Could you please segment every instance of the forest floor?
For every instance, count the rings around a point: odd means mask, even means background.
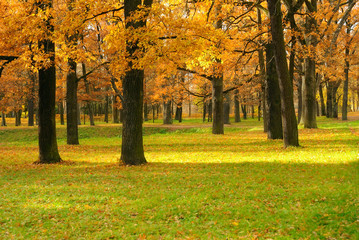
[[[121,134],[120,125],[97,123],[95,127],[81,125],[79,129],[80,146],[66,146],[66,128],[58,125],[59,152],[65,164],[47,165],[35,165],[38,156],[37,127],[13,127],[10,118],[9,127],[0,127],[0,239],[298,239],[359,239],[358,227],[359,197],[359,115],[350,113],[349,121],[329,120],[323,117],[318,118],[318,129],[299,129],[300,147],[284,148],[281,140],[267,140],[260,122],[255,118],[225,126],[225,135],[212,135],[209,123],[202,124],[200,119],[184,119],[184,123],[166,127],[158,121],[144,124],[144,142],[145,154],[148,164],[136,167],[123,166],[119,163],[121,144]]]

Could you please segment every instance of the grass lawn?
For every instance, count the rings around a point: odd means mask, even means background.
[[[199,119],[176,125],[181,127],[164,128],[158,123],[146,123],[144,134],[145,154],[149,164],[137,167],[120,166],[118,162],[120,155],[120,125],[101,124],[94,127],[80,126],[80,146],[66,146],[66,129],[62,126],[58,127],[59,152],[65,162],[57,165],[34,165],[38,155],[37,142],[37,129],[28,127],[0,127],[0,239],[359,239],[359,200],[358,195],[359,177],[359,121],[344,122],[318,118],[319,129],[299,129],[301,147],[284,149],[282,141],[268,141],[258,120],[247,120],[225,127],[225,135],[212,135],[210,128],[202,128]]]

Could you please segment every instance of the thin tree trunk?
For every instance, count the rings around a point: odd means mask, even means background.
[[[66,94],[67,126],[67,144],[72,145],[77,145],[79,144],[78,133],[78,118],[77,114],[78,114],[77,110],[78,106],[77,97],[78,79],[76,75],[76,62],[69,58],[68,62],[69,68],[69,72],[67,73],[66,84],[67,88],[66,90]]]
[[[345,63],[344,74],[345,76],[343,90],[343,94],[342,113],[342,120],[348,120],[347,116],[348,108],[348,94],[349,76],[349,67],[350,67],[348,59],[349,53],[349,47],[347,46],[345,50],[345,58],[346,56]],[[347,30],[347,34],[351,33],[350,32],[350,27],[348,27]]]
[[[34,100],[33,98],[29,98],[28,101],[28,107],[27,105],[28,111],[28,126],[34,126]]]
[[[283,132],[284,147],[293,146],[299,146],[298,135],[298,131],[296,117],[294,108],[293,97],[293,89],[290,78],[288,68],[284,39],[282,21],[281,3],[280,0],[268,0],[268,7],[270,15],[271,29],[272,40],[274,45],[275,53],[276,70],[278,75],[280,91],[281,91],[281,109]]]
[[[239,97],[239,93],[237,89],[235,91],[234,101],[235,117],[235,122],[241,122],[240,115],[240,108]]]
[[[230,97],[230,94],[228,93],[226,93],[224,97],[224,124],[230,124],[230,99],[231,101]]]
[[[303,80],[302,76],[299,76],[298,83],[297,93],[298,95],[298,117],[297,121],[299,124],[302,120],[303,105],[302,103],[303,97],[302,92],[303,84]]]
[[[305,61],[305,76],[303,86],[303,105],[306,105],[303,109],[303,118],[304,128],[317,128],[316,113],[316,89],[315,68],[315,62],[314,60],[310,58],[306,58]]]
[[[109,109],[109,97],[107,94],[105,98],[104,111],[104,122],[108,123],[109,119],[108,121]]]
[[[81,125],[81,104],[79,101],[77,104],[77,124],[80,125]],[[83,109],[83,113],[85,116],[85,112]]]
[[[148,105],[146,101],[144,103],[144,120],[145,122],[148,121]]]
[[[6,115],[3,110],[1,113],[2,122],[1,120],[1,126],[7,126],[6,123]]]
[[[323,92],[322,85],[323,84],[319,84],[319,91],[321,111],[321,116],[326,116],[326,109],[325,105]]]
[[[189,111],[188,115],[189,113],[189,117],[191,117],[191,109],[192,111],[191,106],[191,97],[189,94],[188,107],[188,113]]]
[[[207,121],[206,120],[207,110],[207,103],[204,97],[203,102],[203,122]]]
[[[22,111],[21,109],[17,111],[15,111],[15,126],[21,126],[21,119]]]
[[[36,79],[36,75],[32,73],[30,73],[30,81],[31,79],[30,92],[28,98],[28,126],[34,126],[35,120],[34,121],[35,107],[35,91]]]
[[[207,120],[208,122],[212,122],[213,120],[213,109],[212,104],[213,106],[213,101],[208,100],[210,101],[208,101],[207,110],[207,116],[208,116]]]
[[[86,103],[86,109],[87,107],[90,123],[90,125],[93,126],[95,125],[94,120],[94,112],[93,108],[95,107],[89,99]],[[90,85],[87,79],[87,77],[84,77],[83,81],[84,80],[86,94],[89,96],[90,94]],[[83,76],[85,76],[87,73],[86,67],[85,63],[82,63],[82,72]]]
[[[65,124],[64,117],[64,108],[63,101],[60,101],[58,105],[59,106],[60,120],[61,125],[64,125]]]
[[[241,105],[243,115],[243,119],[247,119],[247,109],[246,105],[242,104]]]
[[[152,104],[152,121],[154,124],[155,120],[155,112],[156,108],[154,104]]]
[[[164,100],[163,105],[163,124],[171,124],[173,123],[172,114],[172,101],[170,100]]]
[[[117,105],[117,97],[114,95],[112,98],[112,123],[119,123],[119,118],[118,109],[116,105]]]
[[[266,82],[266,95],[267,99],[266,99],[268,115],[268,120],[267,118],[268,124],[267,135],[268,139],[283,139],[283,132],[281,114],[281,101],[279,83],[274,56],[274,45],[270,43],[266,45],[266,57],[267,61],[266,66],[266,75],[267,73]]]

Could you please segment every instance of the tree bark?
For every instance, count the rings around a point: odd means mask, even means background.
[[[182,103],[179,103],[177,106],[176,110],[175,119],[176,120],[178,120],[180,124],[182,121]]]
[[[146,101],[144,103],[144,120],[145,122],[148,121],[148,105]]]
[[[298,124],[302,121],[303,103],[302,105],[303,101],[302,102],[303,98],[302,90],[303,86],[303,77],[301,76],[299,76],[298,83],[297,93],[298,95],[298,116],[297,120]]]
[[[35,122],[34,116],[35,114],[35,89],[36,79],[36,75],[32,73],[30,73],[30,81],[31,79],[30,92],[28,98],[28,102],[27,106],[28,110],[28,126],[34,126]]]
[[[272,40],[274,45],[275,51],[275,56],[276,68],[278,76],[281,95],[281,109],[282,121],[283,133],[284,147],[293,146],[299,146],[298,135],[298,131],[293,99],[293,89],[289,75],[288,66],[286,55],[285,45],[283,32],[282,19],[281,4],[280,0],[268,0],[268,7],[270,15],[271,29]]]
[[[172,101],[170,100],[164,100],[163,105],[163,124],[171,124],[173,123],[172,114]]]
[[[315,67],[315,62],[311,57],[310,59],[309,57],[305,59],[305,76],[303,86],[303,106],[304,104],[302,119],[303,117],[304,128],[317,128],[316,113],[316,90]]]
[[[66,109],[67,115],[66,113],[67,125],[67,144],[72,145],[77,145],[79,144],[78,133],[78,108],[77,103],[78,105],[77,97],[78,79],[76,75],[76,65],[77,65],[75,61],[71,59],[68,60],[69,72],[67,73],[66,82]]]
[[[266,76],[267,74],[266,81],[266,95],[267,99],[266,99],[268,115],[268,120],[267,118],[268,123],[267,134],[268,139],[283,139],[283,132],[281,114],[281,101],[279,83],[274,56],[274,44],[270,43],[266,45]]]
[[[321,116],[326,116],[326,109],[324,99],[323,93],[322,84],[319,84],[319,91],[321,111]]]
[[[109,119],[108,121],[109,107],[109,97],[107,94],[105,97],[104,112],[104,122],[108,123]]]
[[[246,105],[242,104],[241,103],[241,107],[243,115],[243,119],[247,119],[247,109]]]
[[[118,109],[116,105],[117,103],[117,98],[115,94],[112,98],[112,123],[119,123],[119,116]]]
[[[1,117],[2,121],[1,122],[1,126],[7,126],[6,121],[6,114],[2,111],[1,113]]]
[[[212,110],[213,116],[212,121],[212,134],[224,134],[224,108],[223,103],[224,105],[223,94],[223,69],[222,64],[220,59],[215,59],[215,70],[211,80],[212,84]],[[221,5],[219,4],[216,9],[216,21],[214,25],[216,29],[222,29],[223,23],[219,16],[221,12]]]
[[[228,93],[226,93],[224,97],[224,124],[230,124],[230,99],[231,101],[230,97],[230,94]]]
[[[240,108],[239,97],[239,93],[237,89],[235,91],[234,101],[235,117],[235,122],[241,122],[240,115]]]
[[[206,98],[204,98],[203,101],[203,117],[202,115],[203,119],[203,123],[204,122],[206,121],[207,109],[207,105]]]
[[[21,126],[21,119],[22,111],[21,109],[16,111],[15,112],[15,126]]]
[[[347,116],[348,110],[348,94],[349,76],[349,70],[350,66],[348,58],[349,56],[349,47],[348,45],[345,49],[345,61],[344,74],[345,76],[343,90],[343,94],[342,113],[342,120],[348,120]],[[347,29],[347,33],[349,36],[350,32],[350,27],[348,27]]]
[[[39,119],[39,159],[37,163],[45,164],[61,162],[62,161],[59,154],[56,137],[55,105],[56,83],[55,53],[55,44],[49,37],[39,42],[39,48],[44,50],[45,53],[50,55],[49,59],[51,63],[47,68],[43,67],[39,69],[39,107],[38,111]],[[38,6],[44,11],[46,11],[52,7],[52,0],[48,4],[38,3]],[[54,32],[54,28],[51,24],[51,18],[46,19],[46,27],[50,34]]]
[[[58,105],[60,117],[60,124],[63,125],[65,124],[64,117],[64,108],[63,101],[59,101]]]
[[[86,108],[87,108],[91,126],[95,126],[94,119],[94,112],[93,107],[94,107],[91,101],[92,100],[87,100],[86,104]],[[89,96],[90,94],[90,85],[86,77],[84,77],[85,89],[87,95]],[[82,63],[82,74],[85,76],[87,74],[86,67],[85,63]]]
[[[144,78],[144,69],[137,69],[133,67],[133,61],[136,60],[135,52],[139,50],[138,40],[134,40],[126,39],[126,48],[128,55],[128,70],[125,74],[123,81],[123,110],[124,114],[123,119],[122,142],[121,155],[122,162],[126,165],[136,165],[145,164],[146,160],[144,154],[143,141],[142,126],[143,120],[142,116],[143,112]],[[142,2],[141,0],[124,0],[124,12],[126,24],[126,30],[131,28],[138,29],[146,26],[146,20],[136,21],[128,21],[128,19],[133,13],[141,8]],[[152,0],[144,0],[145,7],[151,7]]]

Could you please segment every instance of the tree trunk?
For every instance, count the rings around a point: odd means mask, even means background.
[[[223,103],[224,105],[223,92],[223,67],[220,59],[215,59],[215,68],[214,73],[211,80],[212,84],[212,111],[213,115],[212,124],[212,134],[224,134],[224,108]],[[217,19],[214,25],[216,29],[222,29],[223,23],[221,17],[219,17],[221,13],[221,4],[218,4],[215,10],[215,14]]]
[[[327,117],[330,118],[336,118],[338,117],[337,110],[338,110],[337,105],[337,91],[340,85],[340,81],[329,81],[327,87]]]
[[[230,99],[231,101],[230,97],[230,94],[228,93],[226,93],[224,97],[224,124],[230,124]]]
[[[212,122],[213,120],[213,109],[212,104],[213,106],[213,101],[208,100],[210,101],[208,101],[207,109],[207,113],[208,119],[207,117],[207,122]]]
[[[108,123],[109,119],[108,121],[109,109],[109,97],[107,94],[105,98],[104,111],[104,122]]]
[[[172,101],[170,100],[164,100],[163,105],[163,124],[171,124],[173,123],[172,114]]]
[[[349,75],[349,67],[350,67],[348,59],[349,53],[349,47],[347,46],[345,50],[345,58],[346,56],[345,63],[344,74],[345,76],[343,90],[343,94],[342,113],[342,120],[348,120],[347,116],[348,108],[348,93]],[[350,32],[350,27],[348,27],[347,30],[347,34],[351,33]]]
[[[191,97],[189,94],[188,107],[188,114],[189,116],[187,117],[191,117]]]
[[[61,125],[64,125],[65,124],[64,117],[64,108],[63,101],[60,101],[58,104],[60,117],[60,121]]]
[[[155,120],[155,112],[156,108],[154,104],[152,104],[152,121],[154,124]]]
[[[298,131],[293,99],[293,89],[289,75],[285,46],[283,31],[282,20],[281,4],[280,0],[268,0],[268,7],[270,15],[271,29],[272,40],[274,45],[275,52],[275,56],[276,68],[278,76],[281,95],[281,109],[283,132],[284,147],[293,146],[299,146],[298,135]]]
[[[50,55],[49,59],[51,63],[47,68],[43,67],[39,69],[39,99],[38,109],[39,121],[39,159],[37,163],[56,163],[62,161],[59,154],[56,137],[55,105],[56,83],[55,53],[55,43],[48,38],[39,42],[39,48],[44,50],[45,53]],[[53,34],[54,28],[51,24],[51,18],[46,19],[46,25],[48,32]],[[48,4],[38,3],[41,9],[47,12],[52,6],[51,0]]]
[[[298,95],[298,120],[297,118],[298,125],[302,120],[303,104],[302,105],[303,101],[302,102],[303,98],[302,92],[303,84],[303,77],[301,76],[299,76],[298,83],[297,93]]]
[[[22,110],[21,109],[15,112],[16,123],[15,121],[15,126],[21,126],[21,122]]]
[[[81,125],[81,104],[79,101],[77,104],[77,124],[80,125]],[[83,111],[84,116],[85,115],[85,111]]]
[[[2,122],[1,120],[1,126],[7,126],[6,123],[6,115],[2,110],[1,115]]]
[[[203,122],[207,121],[206,120],[207,110],[207,103],[204,97],[203,102]]]
[[[147,102],[144,102],[144,120],[145,122],[148,121],[148,106]]]
[[[241,107],[243,115],[243,119],[247,119],[247,109],[246,105],[242,104],[241,103]]]
[[[118,109],[116,105],[117,103],[117,97],[114,95],[112,98],[112,123],[119,123],[119,118]]]
[[[94,107],[91,101],[89,100],[87,100],[86,105],[86,109],[87,107],[90,123],[90,125],[93,126],[95,125],[94,120]],[[86,67],[85,63],[82,63],[82,73],[84,77],[85,90],[87,95],[89,96],[90,94],[90,85],[88,81],[86,76],[85,75],[87,74]]]
[[[30,93],[28,97],[28,106],[27,104],[28,112],[28,126],[34,126],[35,122],[34,118],[35,110],[35,87],[36,75],[32,73],[30,74],[31,84],[30,88]]]
[[[123,123],[124,112],[123,109],[124,108],[118,110],[119,116],[119,122],[122,123]]]
[[[135,52],[139,50],[138,41],[131,42],[127,39],[126,44],[126,49],[129,57],[128,68],[129,69],[125,74],[123,81],[123,113],[124,111],[123,122],[122,141],[121,158],[122,162],[127,165],[136,165],[145,164],[146,160],[144,155],[142,127],[143,120],[142,116],[143,112],[144,78],[144,70],[133,68],[133,58],[136,59]],[[126,29],[139,29],[146,26],[146,20],[136,21],[129,21],[127,20],[133,13],[141,8],[141,0],[124,0],[124,12],[126,25]],[[147,7],[151,7],[152,0],[144,0],[143,4]]]
[[[306,107],[303,107],[303,112],[302,119],[303,117],[304,128],[317,128],[316,113],[316,90],[315,67],[315,62],[314,60],[310,58],[306,58],[305,61],[305,76],[303,86],[303,105]]]
[[[322,88],[322,84],[319,84],[319,91],[321,111],[321,116],[326,116],[326,109],[324,101],[323,91]]]
[[[239,95],[237,88],[235,91],[234,102],[235,118],[235,122],[241,122],[240,115],[240,110]]]
[[[283,132],[281,114],[281,101],[279,83],[274,56],[274,45],[270,43],[266,45],[266,60],[267,58],[266,69],[266,95],[267,99],[266,99],[268,115],[268,120],[267,118],[268,124],[267,135],[268,139],[283,139]]]
[[[180,124],[182,121],[182,103],[179,103],[177,106],[176,110],[175,119],[176,120],[178,120]]]
[[[251,105],[251,111],[252,119],[254,119],[255,112],[254,107],[254,105]]]
[[[72,145],[77,145],[79,144],[78,133],[78,106],[77,97],[78,79],[76,75],[76,62],[69,58],[68,62],[69,68],[69,72],[67,73],[66,82],[67,87],[66,92],[66,104],[67,116],[66,114],[67,120],[67,144]]]

